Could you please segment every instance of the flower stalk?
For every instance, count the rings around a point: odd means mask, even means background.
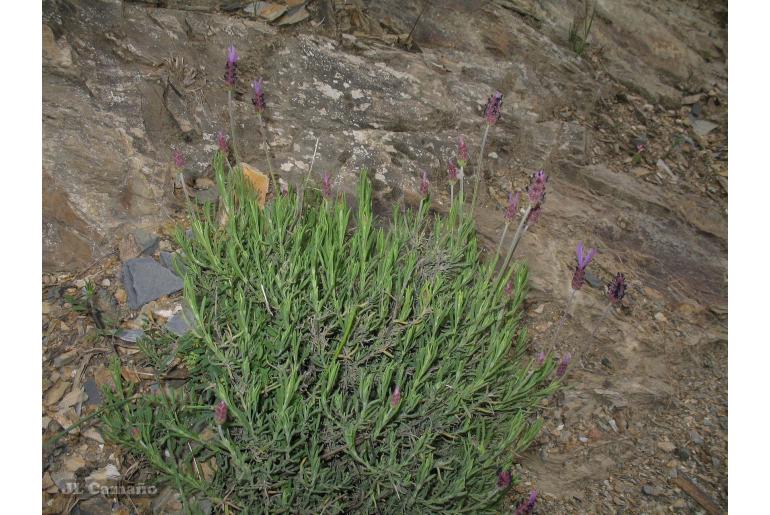
[[[517,214],[518,204],[520,196],[520,191],[515,193],[509,192],[508,201],[504,218],[505,218],[505,225],[497,248],[496,255],[499,256],[506,234],[510,224]]]
[[[503,264],[503,268],[508,265],[521,238],[526,231],[530,226],[538,221],[545,200],[547,177],[542,169],[530,176],[530,184],[527,189],[527,195],[529,199],[529,205],[525,211],[513,239],[507,255]]]
[[[577,265],[573,274],[571,285],[571,293],[559,323],[557,327],[553,338],[552,345],[555,345],[560,331],[563,325],[576,292],[581,289],[585,282],[585,269],[596,254],[596,248],[589,249],[587,253],[584,253],[583,241],[579,241],[576,250]]]
[[[181,152],[177,149],[174,149],[172,157],[174,165],[178,171],[177,177],[187,201],[189,201],[191,197],[186,184],[184,174],[185,159]]]
[[[484,110],[484,115],[486,122],[482,138],[479,154],[476,176],[474,183],[474,190],[470,212],[472,217],[476,204],[479,184],[483,173],[483,154],[488,134],[490,127],[499,121],[501,114],[502,101],[503,95],[497,90],[488,100]]]
[[[460,135],[458,141],[458,145],[457,164],[459,168],[458,175],[460,187],[460,200],[461,204],[464,203],[464,168],[466,167],[469,157],[467,145],[462,134]]]
[[[237,162],[241,161],[236,142],[236,125],[234,111],[233,93],[237,79],[237,67],[238,55],[235,47],[231,45],[227,51],[226,67],[224,80],[228,88],[228,111],[230,124],[231,140],[232,150]]]

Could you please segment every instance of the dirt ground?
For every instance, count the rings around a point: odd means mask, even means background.
[[[540,493],[535,513],[726,513],[728,504],[727,419],[727,92],[718,87],[682,86],[683,100],[675,106],[652,102],[606,75],[601,49],[590,49],[584,58],[596,81],[612,83],[612,92],[588,109],[557,106],[551,116],[569,130],[581,129],[586,135],[578,158],[568,145],[554,145],[546,161],[551,178],[542,220],[526,234],[516,256],[530,265],[531,286],[524,323],[529,330],[533,354],[552,347],[573,355],[564,390],[543,407],[544,427],[536,442],[521,456],[516,470],[522,479],[510,501],[512,508],[534,488]],[[43,513],[123,513],[182,510],[171,488],[152,495],[68,494],[67,485],[97,482],[122,485],[141,483],[150,477],[143,463],[132,462],[121,450],[105,442],[91,419],[60,439],[50,442],[62,429],[99,410],[99,387],[112,383],[107,365],[117,355],[126,379],[138,382],[154,378],[134,343],[99,336],[98,326],[107,319],[124,328],[140,328],[142,323],[161,326],[180,299],[163,297],[134,312],[128,308],[120,276],[121,259],[135,255],[142,243],[126,239],[111,253],[76,272],[44,274],[42,281],[43,465]],[[482,204],[477,216],[480,235],[491,250],[497,243],[503,223],[502,212],[508,189],[525,187],[527,172],[514,175],[491,159],[482,184]],[[589,268],[588,284],[577,293],[557,342],[552,337],[568,298],[577,239],[600,250]],[[630,287],[623,306],[602,317],[606,304],[605,285],[616,272],[624,272]],[[149,254],[175,250],[171,235],[174,227],[185,222],[180,209],[154,231],[159,240]],[[91,305],[78,302],[87,281],[97,290]],[[490,147],[502,156],[507,149],[493,138]],[[716,126],[704,131],[699,121],[707,119]],[[123,479],[117,484],[109,479],[118,472]],[[437,197],[435,209],[440,212],[444,203]]]

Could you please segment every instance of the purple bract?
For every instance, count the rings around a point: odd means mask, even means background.
[[[507,488],[511,485],[512,479],[512,474],[511,470],[499,470],[497,478],[497,488]]]
[[[236,50],[234,46],[230,46],[227,51],[227,57],[225,77],[224,76],[225,81],[230,87],[234,87],[236,82],[237,74],[237,66],[238,56]]]
[[[503,95],[498,90],[489,98],[484,110],[484,115],[489,126],[494,125],[499,120],[501,115],[502,99]]]
[[[561,359],[557,368],[556,374],[557,378],[563,377],[566,372],[568,366],[571,361],[571,355],[568,351]]]
[[[458,139],[458,150],[457,161],[461,168],[464,168],[468,161],[469,157],[468,153],[468,149],[463,135],[460,135]]]
[[[423,170],[422,173],[422,177],[420,187],[420,193],[423,198],[427,197],[430,183],[429,182],[427,172]]]
[[[392,392],[390,400],[391,406],[395,408],[399,403],[401,399],[401,394],[400,389],[398,385],[396,385]]]
[[[580,240],[576,249],[577,265],[574,272],[572,280],[572,289],[577,290],[581,289],[585,281],[585,269],[595,255],[596,253],[596,248],[589,249],[587,253],[584,254],[583,244]]]
[[[625,278],[623,273],[618,273],[615,277],[607,286],[607,293],[610,300],[613,304],[619,304],[622,300],[625,295],[627,287],[625,282]]]
[[[261,114],[265,110],[266,106],[263,89],[263,83],[262,79],[257,80],[259,81],[254,81],[251,83],[254,93],[252,100],[252,102],[255,107],[256,112]]]
[[[520,196],[520,192],[517,191],[516,193],[509,192],[508,203],[505,214],[505,218],[507,222],[512,221],[515,217],[517,213],[518,209],[518,204]]]
[[[537,491],[533,489],[530,493],[528,499],[521,504],[516,510],[515,515],[523,515],[531,513],[536,503],[537,499]]]
[[[216,406],[214,412],[214,420],[216,424],[221,425],[225,423],[227,419],[228,413],[228,409],[226,404],[222,399]]]

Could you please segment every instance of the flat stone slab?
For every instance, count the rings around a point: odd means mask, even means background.
[[[128,304],[131,309],[138,309],[148,302],[176,292],[183,288],[183,280],[151,258],[137,258],[126,261],[123,265],[122,274],[124,286],[128,296]]]
[[[696,134],[702,137],[705,136],[718,127],[718,125],[712,122],[705,120],[698,119],[693,121],[693,128]]]
[[[124,341],[134,343],[144,336],[144,331],[140,329],[121,329],[115,334],[118,338]]]
[[[179,257],[179,252],[172,252],[161,251],[159,255],[160,260],[160,264],[168,269],[172,272],[176,274],[177,270],[175,269],[175,265],[174,260]],[[181,263],[179,263],[181,273],[184,274],[186,273],[186,267]]]

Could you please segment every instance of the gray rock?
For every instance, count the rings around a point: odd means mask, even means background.
[[[698,102],[702,99],[704,95],[702,93],[698,93],[698,94],[691,95],[683,97],[681,101],[682,105],[689,105],[694,104]]]
[[[165,251],[161,251],[159,254],[159,260],[161,265],[174,272],[174,266],[173,261],[174,253],[169,252]]]
[[[84,384],[84,390],[88,397],[85,403],[87,405],[100,405],[103,400],[102,393],[99,387],[93,378],[89,378]]]
[[[666,163],[663,159],[658,159],[656,163],[658,170],[664,172],[671,178],[673,182],[677,182],[678,178],[671,169]]]
[[[157,249],[159,241],[159,237],[155,234],[144,229],[140,228],[134,231],[133,235],[136,242],[141,251],[141,255],[150,255]]]
[[[165,267],[171,271],[176,274],[177,273],[176,266],[177,264],[180,268],[179,272],[182,274],[185,274],[187,268],[178,260],[179,252],[172,252],[160,251],[160,263]]]
[[[699,445],[703,445],[704,441],[703,437],[696,431],[695,430],[691,430],[689,434],[691,440],[694,444]]]
[[[53,359],[53,364],[55,368],[59,368],[70,364],[75,361],[78,355],[76,348],[67,352],[58,355]]]
[[[194,323],[194,317],[186,302],[183,305],[183,309],[172,316],[167,322],[164,327],[171,332],[179,336],[183,336],[189,332],[192,328],[192,324]]]
[[[193,194],[196,200],[200,203],[213,203],[218,199],[219,195],[219,190],[216,187],[203,190],[196,190]]]
[[[134,343],[144,336],[144,331],[140,329],[121,329],[115,334],[118,338],[124,341]]]
[[[696,134],[701,137],[705,137],[707,135],[712,131],[718,127],[718,125],[714,123],[707,120],[697,119],[693,121],[693,129]]]
[[[183,281],[176,275],[150,258],[135,258],[127,261],[123,264],[122,275],[124,286],[128,296],[128,304],[131,309],[137,309],[146,303],[178,291],[183,287]]]

